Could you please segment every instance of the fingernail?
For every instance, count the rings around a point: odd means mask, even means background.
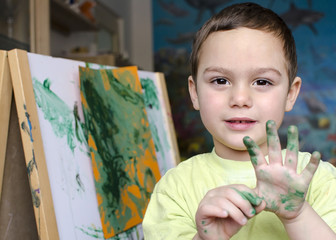
[[[250,213],[251,216],[254,216],[256,213],[255,209],[253,207]]]
[[[241,221],[242,225],[245,225],[247,222],[247,218],[243,218]]]
[[[321,158],[321,154],[317,151],[314,151],[312,155],[313,155],[314,158],[319,159]]]

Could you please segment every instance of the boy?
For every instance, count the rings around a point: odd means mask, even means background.
[[[145,239],[259,239],[336,239],[336,170],[328,163],[320,161],[320,155],[317,151],[312,154],[298,152],[298,129],[293,126],[289,127],[287,150],[281,151],[277,130],[283,120],[284,112],[289,111],[293,108],[301,86],[301,79],[296,76],[297,68],[295,44],[291,32],[283,21],[272,11],[252,3],[233,5],[223,10],[206,22],[196,35],[191,56],[191,75],[188,80],[189,91],[194,108],[200,111],[202,122],[213,137],[214,147],[212,152],[195,156],[166,173],[156,186],[147,210],[143,223]]]

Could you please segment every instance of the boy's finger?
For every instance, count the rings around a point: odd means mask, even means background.
[[[281,163],[282,165],[282,158],[280,141],[278,136],[276,124],[273,120],[269,120],[266,124],[267,139],[268,149],[269,162],[276,163]]]
[[[267,164],[259,147],[250,137],[247,136],[243,138],[244,145],[246,146],[248,152],[252,163],[255,167],[261,164]]]
[[[263,199],[257,195],[254,191],[250,190],[252,191],[242,191],[235,188],[233,188],[243,199],[248,201],[252,204],[250,205],[256,206],[260,205]]]
[[[288,128],[288,132],[287,149],[286,154],[285,165],[290,166],[291,168],[296,170],[297,166],[298,150],[299,146],[298,135],[298,130],[296,126],[291,126],[289,127]]]
[[[303,171],[302,174],[303,175],[305,179],[311,180],[311,179],[313,176],[318,167],[321,158],[321,154],[318,152],[316,151],[312,153],[311,157],[309,162]]]

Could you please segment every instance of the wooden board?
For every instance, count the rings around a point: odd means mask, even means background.
[[[44,152],[43,145],[35,101],[29,64],[26,51],[20,50],[10,50],[8,54],[11,75],[19,122],[27,169],[33,202],[37,228],[40,239],[59,239],[50,186],[46,162]]]
[[[9,122],[10,115],[10,111],[12,96],[12,86],[10,76],[10,72],[8,63],[7,52],[5,51],[0,51],[0,199],[1,201],[1,196],[3,179],[5,160],[7,142]]]

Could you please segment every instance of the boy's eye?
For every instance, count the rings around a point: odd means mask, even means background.
[[[269,81],[264,79],[258,79],[260,80],[256,80],[253,84],[254,85],[266,86],[267,85],[271,85],[273,84]]]
[[[229,81],[227,79],[223,78],[217,78],[212,81],[212,82],[219,85],[225,85],[229,84]]]

